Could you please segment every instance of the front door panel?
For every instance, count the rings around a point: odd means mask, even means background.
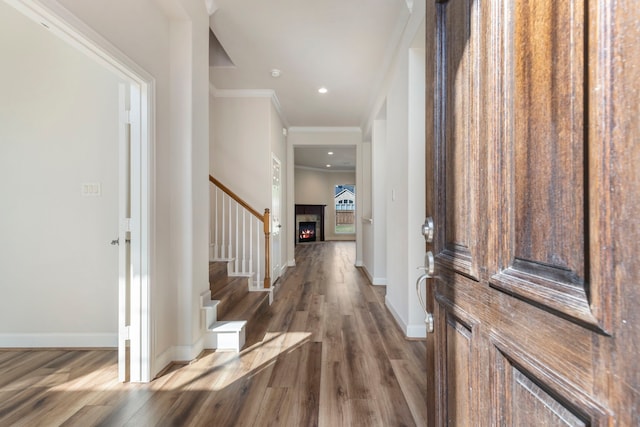
[[[610,13],[599,2],[578,0],[444,0],[427,4],[428,49],[436,60],[427,76],[427,167],[427,215],[434,215],[435,241],[426,247],[435,254],[436,265],[430,306],[435,316],[434,336],[427,342],[435,347],[427,365],[434,368],[435,381],[430,410],[437,425],[607,425],[616,419],[615,406],[624,398],[612,388],[614,359],[636,357],[612,353],[619,344],[616,340],[616,290],[609,285],[615,272],[611,259],[615,226],[606,214],[613,207],[611,177],[625,171],[611,169],[614,141],[601,138],[610,128],[611,110],[606,109],[606,98],[611,93],[613,81],[605,79],[613,44]],[[637,296],[637,286],[624,294]]]

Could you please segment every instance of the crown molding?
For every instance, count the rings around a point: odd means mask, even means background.
[[[361,127],[307,127],[295,126],[289,128],[289,133],[358,133],[362,133]]]
[[[355,168],[346,170],[345,169],[323,168],[318,168],[307,166],[298,165],[294,165],[294,169],[299,169],[312,171],[324,173],[346,173],[351,174],[351,173],[355,174],[356,171]]]

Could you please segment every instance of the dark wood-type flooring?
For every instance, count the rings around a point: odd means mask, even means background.
[[[325,242],[296,246],[296,268],[290,268],[278,287],[274,303],[261,319],[261,328],[250,332],[242,353],[207,351],[190,364],[175,366],[148,384],[122,384],[117,382],[116,352],[112,350],[76,350],[0,351],[0,426],[174,425],[179,426],[403,426],[424,425],[426,417],[425,342],[405,340],[384,305],[384,287],[373,287],[354,265],[355,246],[354,242]]]

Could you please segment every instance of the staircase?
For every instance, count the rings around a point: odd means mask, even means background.
[[[209,274],[210,290],[201,293],[201,303],[207,328],[205,339],[205,348],[212,349],[240,351],[244,345],[248,330],[260,329],[259,317],[267,312],[273,299],[273,290],[256,286],[251,274],[237,274],[233,272],[234,259],[212,261],[209,265]]]

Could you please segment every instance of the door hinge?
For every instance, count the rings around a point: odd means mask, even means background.
[[[123,326],[121,329],[121,338],[125,340],[130,340],[130,326]]]
[[[124,120],[126,124],[130,124],[132,123],[131,118],[131,110],[126,110],[124,116]]]
[[[122,225],[123,231],[127,232],[131,232],[133,231],[132,226],[132,219],[130,218],[124,218],[122,222]]]

